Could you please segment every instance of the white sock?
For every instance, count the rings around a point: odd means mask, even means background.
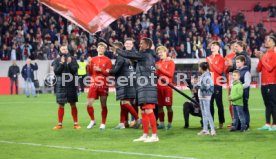
[[[149,135],[147,134],[143,134],[143,137],[147,137]]]
[[[157,136],[157,134],[152,134],[152,137],[156,138]]]
[[[160,122],[160,125],[164,126],[164,122]]]

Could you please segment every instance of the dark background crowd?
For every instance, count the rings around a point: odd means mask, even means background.
[[[121,18],[113,23],[107,28],[101,32],[96,34],[110,42],[123,41],[128,37],[134,38],[136,42],[136,47],[139,40],[144,37],[148,37],[152,38],[155,45],[162,44],[169,48],[169,53],[172,58],[203,58],[211,54],[209,45],[212,40],[220,41],[221,49],[220,53],[224,56],[230,52],[229,42],[233,40],[242,40],[248,44],[247,52],[251,56],[255,56],[251,53],[256,49],[260,50],[264,49],[263,43],[265,35],[272,31],[265,29],[262,24],[257,24],[253,26],[248,26],[245,18],[242,12],[232,16],[230,11],[226,9],[220,13],[214,5],[204,4],[202,0],[163,0],[155,5],[145,14],[125,18]],[[88,57],[97,55],[96,46],[98,39],[94,36],[86,32],[46,7],[41,4],[36,0],[2,0],[0,3],[0,60],[25,60],[28,56],[32,59],[47,60],[55,59],[59,54],[59,46],[67,43],[70,53],[79,59],[82,56]],[[268,9],[271,15],[275,16],[275,4]],[[106,53],[107,57],[114,58],[110,49]]]

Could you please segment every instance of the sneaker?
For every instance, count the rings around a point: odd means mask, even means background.
[[[96,125],[95,121],[91,120],[88,126],[87,125],[87,129],[91,129],[92,128]]]
[[[172,128],[172,124],[168,124],[167,127],[168,130]]]
[[[271,126],[273,127],[270,127],[268,131],[276,131],[276,126]]]
[[[223,127],[223,123],[220,123],[218,127],[218,129],[222,129]]]
[[[214,130],[212,130],[210,134],[212,135],[210,136],[216,136],[216,131]]]
[[[53,130],[58,130],[63,128],[63,126],[62,125],[58,125],[54,127]]]
[[[271,127],[267,125],[262,126],[264,127],[258,128],[256,129],[258,130],[270,130]]]
[[[211,134],[208,132],[210,131],[201,130],[203,131],[201,131],[196,135],[203,136]]]
[[[159,139],[156,135],[155,137],[151,136],[153,137],[148,137],[144,142],[148,143],[153,142],[158,142],[159,140]]]
[[[157,129],[164,129],[166,127],[164,125],[160,124],[157,126]]]
[[[101,130],[104,130],[106,126],[104,125],[106,124],[101,124],[100,127]]]
[[[148,137],[144,135],[142,135],[142,136],[138,138],[133,140],[133,142],[144,142]]]
[[[230,129],[232,128],[232,124],[228,125],[227,124],[227,128],[231,128]]]
[[[185,124],[184,126],[185,130],[187,128],[190,128],[188,127],[190,126]]]
[[[136,123],[135,121],[135,126],[134,127],[135,129],[139,129],[142,121],[140,120],[142,119],[137,119]]]
[[[125,128],[124,124],[120,124],[122,123],[118,124],[114,129],[125,129]]]
[[[77,124],[75,124],[74,127],[74,129],[80,129],[81,127]]]
[[[237,131],[237,129],[233,127],[228,131],[233,132]]]

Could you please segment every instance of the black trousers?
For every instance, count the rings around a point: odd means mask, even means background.
[[[79,85],[81,89],[81,92],[84,92],[85,85],[84,84],[84,77],[85,79],[86,75],[81,75],[83,76],[79,76]]]
[[[15,84],[16,90],[16,94],[18,94],[18,79],[14,79],[10,78],[10,93],[13,94],[13,88]]]
[[[274,124],[276,124],[276,84],[272,84],[270,85],[265,85],[261,87],[261,91],[263,99],[265,105],[265,109],[266,123],[271,123],[271,117],[272,115],[273,123]]]
[[[225,122],[224,111],[223,103],[222,98],[222,86],[219,86],[215,85],[214,88],[214,92],[211,98],[210,104],[210,108],[211,114],[214,120],[214,102],[215,100],[217,105],[218,111],[219,123],[221,123],[221,124]]]
[[[195,110],[194,105],[190,102],[185,102],[183,106],[183,113],[185,125],[183,125],[189,127],[189,118],[190,114],[194,116],[201,117],[202,117],[201,112],[202,111],[195,112]]]

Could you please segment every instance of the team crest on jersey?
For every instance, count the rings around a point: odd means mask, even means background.
[[[133,66],[129,66],[129,69],[132,70],[133,70]]]
[[[171,100],[171,98],[170,97],[166,97],[165,99],[166,100],[164,101],[169,103]]]

